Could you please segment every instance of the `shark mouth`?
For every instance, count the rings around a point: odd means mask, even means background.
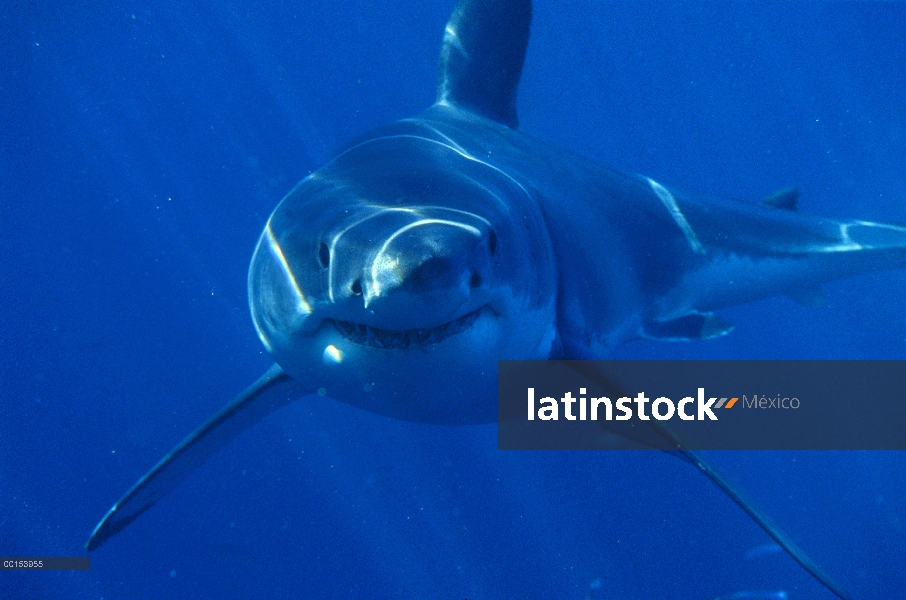
[[[476,321],[484,307],[482,307],[449,322],[433,328],[423,328],[400,331],[385,330],[361,324],[332,319],[327,319],[343,337],[357,344],[386,349],[405,349],[438,343],[469,328]]]

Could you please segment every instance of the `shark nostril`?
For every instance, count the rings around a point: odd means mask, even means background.
[[[321,243],[319,247],[318,253],[318,257],[319,263],[322,268],[328,268],[330,261],[330,250],[325,243]]]
[[[478,287],[482,284],[483,280],[481,275],[477,272],[473,272],[470,279],[470,287],[474,288]]]
[[[360,280],[355,280],[350,287],[350,291],[353,296],[357,297],[362,295],[362,286]]]
[[[495,256],[497,249],[497,242],[498,244],[497,236],[494,230],[491,229],[488,236],[488,241],[489,251],[491,256]]]

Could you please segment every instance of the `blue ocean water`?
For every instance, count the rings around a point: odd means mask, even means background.
[[[265,220],[281,197],[347,139],[376,125],[415,114],[433,101],[439,41],[452,1],[225,2],[20,3],[1,10],[3,61],[0,110],[0,555],[78,555],[96,521],[141,473],[271,364],[247,316],[247,262]],[[126,531],[93,554],[90,572],[0,572],[2,598],[407,598],[710,599],[782,591],[791,599],[831,598],[706,479],[662,453],[522,453],[497,451],[494,427],[451,428],[401,423],[328,401],[290,406],[245,434]],[[518,106],[523,130],[618,168],[646,174],[677,188],[755,200],[792,184],[800,187],[804,213],[906,223],[906,5],[900,3],[538,2]],[[858,599],[906,598],[906,454],[889,452],[783,453],[715,453],[722,468]],[[633,343],[618,351],[625,358],[906,358],[906,272],[892,272],[833,283],[824,308],[805,308],[782,297],[721,312],[737,329],[726,338],[698,344]]]

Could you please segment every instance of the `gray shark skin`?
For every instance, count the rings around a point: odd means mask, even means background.
[[[157,502],[188,474],[244,430],[285,404],[317,393],[396,419],[454,425],[492,422],[496,416],[496,361],[500,359],[606,358],[614,347],[634,339],[695,340],[727,335],[733,327],[713,311],[773,295],[810,296],[826,281],[878,270],[906,267],[906,227],[862,221],[837,221],[798,214],[796,190],[786,190],[758,204],[678,193],[647,177],[618,172],[519,132],[515,99],[529,34],[530,0],[460,0],[447,24],[442,44],[437,102],[418,117],[383,126],[352,142],[286,196],[269,219],[252,258],[248,281],[251,312],[260,338],[277,363],[265,375],[169,453],[106,514],[85,546],[93,551]],[[715,482],[786,550],[838,597],[847,597],[785,535],[701,459],[674,441],[679,454]]]

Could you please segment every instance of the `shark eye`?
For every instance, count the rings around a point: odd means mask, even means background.
[[[491,228],[488,238],[489,250],[491,256],[495,256],[497,249],[497,245],[498,241],[497,239],[496,232]]]
[[[318,257],[319,263],[322,268],[328,268],[330,261],[330,251],[327,245],[322,242],[319,247],[318,253]]]

